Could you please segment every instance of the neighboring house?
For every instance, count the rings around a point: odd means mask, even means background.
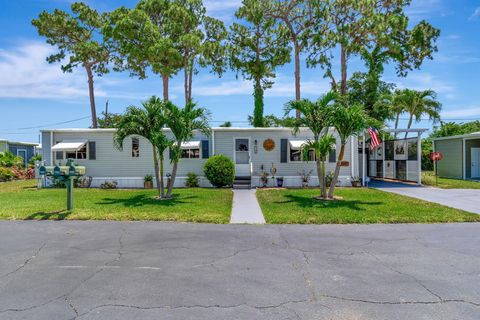
[[[465,179],[480,179],[480,132],[467,134],[433,139],[433,145],[434,151],[442,153],[443,159],[436,164],[439,176],[448,178]]]
[[[0,153],[5,152],[10,152],[17,156],[19,156],[23,158],[26,166],[30,160],[37,152],[36,147],[37,149],[38,144],[34,143],[24,142],[18,142],[0,139]]]
[[[261,186],[260,176],[264,170],[271,176],[271,166],[276,168],[275,176],[284,178],[284,187],[302,187],[301,173],[311,171],[310,186],[319,186],[313,152],[309,152],[309,161],[303,161],[301,148],[302,144],[313,137],[309,129],[302,129],[297,135],[293,135],[291,128],[244,128],[220,127],[212,129],[210,137],[197,132],[193,139],[182,146],[182,158],[179,164],[175,186],[184,186],[187,175],[191,171],[200,176],[200,186],[210,186],[203,173],[203,165],[210,156],[220,154],[226,155],[234,161],[236,176],[251,179],[251,186]],[[147,174],[153,174],[153,163],[152,148],[149,142],[140,136],[131,136],[124,141],[124,148],[121,152],[114,147],[113,140],[115,129],[53,129],[51,130],[42,130],[42,155],[47,165],[65,164],[68,159],[74,159],[77,164],[86,166],[86,175],[93,177],[92,186],[97,186],[106,181],[116,180],[119,187],[143,187],[143,177]],[[348,162],[348,166],[340,167],[340,184],[349,185],[352,177],[362,177],[362,144],[357,137],[352,137],[348,140],[345,150],[344,160]],[[404,161],[407,166],[412,163],[416,174],[397,177],[398,179],[418,181],[418,161],[407,161],[406,154],[407,146],[405,141],[405,150],[400,160],[394,162],[394,167],[385,161],[385,168],[399,167]],[[330,130],[337,138],[336,149],[328,157],[326,163],[326,173],[334,172],[340,147],[340,141],[334,130]],[[165,174],[172,172],[168,149],[165,153]],[[382,178],[391,178],[395,179],[396,175],[381,175],[373,169],[371,176]],[[377,158],[370,157],[370,162],[378,162]],[[172,135],[167,128],[166,135]]]

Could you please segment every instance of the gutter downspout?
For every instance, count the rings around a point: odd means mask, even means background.
[[[366,159],[365,154],[366,156],[365,149],[365,133],[363,133],[362,138],[363,138],[362,145],[362,186],[365,187],[366,185]]]
[[[422,175],[421,164],[422,157],[421,148],[421,136],[422,134],[419,130],[417,137],[417,152],[418,170],[418,185],[421,185],[422,183],[422,178],[421,173]]]
[[[351,172],[351,177],[355,177],[355,167],[356,163],[354,163],[354,139],[356,140],[354,136],[351,136],[350,143],[350,150],[351,156],[350,154]]]
[[[463,138],[462,149],[463,149],[462,151],[463,159],[462,164],[463,168],[462,173],[463,180],[466,180],[466,138]]]

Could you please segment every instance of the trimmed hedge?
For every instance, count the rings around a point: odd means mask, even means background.
[[[215,155],[207,160],[204,166],[204,172],[206,177],[213,186],[218,187],[231,186],[235,178],[235,167],[233,161],[229,158],[223,155]]]

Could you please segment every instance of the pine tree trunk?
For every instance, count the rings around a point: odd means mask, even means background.
[[[341,47],[341,95],[346,95],[347,91],[347,68],[346,55],[346,51],[343,45]]]
[[[166,75],[162,75],[163,89],[163,97],[164,101],[168,101],[169,99],[169,77]]]
[[[253,125],[255,127],[264,127],[264,117],[263,113],[264,113],[263,91],[261,84],[260,79],[256,79],[255,81],[254,88],[254,104]]]
[[[300,52],[298,44],[294,44],[295,50],[295,78],[295,100],[297,100],[297,101],[301,99],[300,85]],[[296,109],[296,118],[300,120],[301,115],[300,111]]]
[[[340,167],[341,168],[339,164],[343,161],[345,149],[345,143],[342,142],[340,151],[339,155],[334,174],[329,190],[328,194],[328,198],[334,199],[333,198],[334,192],[339,175],[340,171]]]
[[[88,80],[89,94],[91,111],[92,123],[92,128],[97,128],[97,122],[96,109],[94,93],[94,85],[93,74],[92,69],[90,64],[85,64],[85,68],[87,73]]]
[[[183,65],[184,71],[184,89],[185,105],[187,105],[189,101],[189,76],[188,78],[189,72],[188,63],[186,58],[184,58],[184,67]]]

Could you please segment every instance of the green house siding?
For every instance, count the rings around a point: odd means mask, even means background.
[[[443,155],[443,159],[437,163],[438,169],[438,175],[442,177],[462,179],[463,177],[463,139],[452,139],[450,140],[443,140],[435,141],[435,151],[441,152]]]

